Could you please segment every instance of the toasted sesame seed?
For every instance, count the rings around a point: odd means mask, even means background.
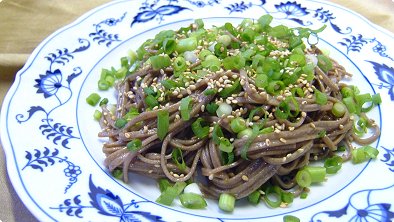
[[[288,130],[292,131],[296,128],[291,126],[287,128],[290,129]]]

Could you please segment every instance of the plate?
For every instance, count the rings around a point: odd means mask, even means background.
[[[372,24],[360,15],[332,3],[323,1],[256,1],[184,0],[155,0],[133,1],[113,1],[89,12],[71,24],[52,34],[36,48],[22,70],[18,72],[15,82],[6,96],[1,113],[1,136],[6,155],[8,173],[17,193],[31,212],[41,221],[231,221],[235,220],[256,221],[281,221],[284,215],[294,215],[305,221],[388,221],[394,217],[394,147],[391,137],[394,129],[392,115],[394,96],[394,35]],[[370,115],[375,119],[382,132],[380,139],[373,144],[379,151],[379,156],[374,160],[361,164],[346,163],[342,170],[321,185],[314,186],[306,199],[297,199],[287,208],[271,209],[263,204],[252,206],[239,201],[233,213],[224,213],[219,210],[215,201],[208,201],[207,210],[188,210],[176,204],[171,207],[163,206],[154,202],[160,193],[152,180],[134,175],[128,185],[112,178],[103,164],[104,156],[101,151],[101,142],[97,137],[99,127],[92,117],[94,109],[86,104],[85,99],[91,92],[96,91],[100,70],[119,64],[119,58],[125,55],[129,49],[134,49],[147,38],[153,37],[158,31],[165,29],[175,29],[188,24],[197,18],[202,18],[207,25],[218,25],[228,21],[238,23],[244,18],[257,18],[266,13],[272,14],[275,23],[291,26],[303,26],[315,29],[327,25],[319,40],[319,46],[330,51],[330,55],[344,65],[349,72],[354,74],[351,81],[359,86],[363,92],[380,93],[383,101],[382,105],[373,109]]]

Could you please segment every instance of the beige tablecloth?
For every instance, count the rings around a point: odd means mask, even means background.
[[[87,11],[99,5],[109,1],[110,0],[90,0],[86,1],[76,0],[0,0],[0,104],[2,104],[5,95],[12,83],[16,72],[22,67],[32,51],[40,42],[50,34],[61,27],[70,23]],[[9,180],[6,170],[4,153],[0,143],[0,222],[14,222],[12,221],[24,222],[37,221],[25,207],[15,192]],[[334,2],[350,9],[364,16],[368,19],[384,28],[394,32],[394,0],[331,0]]]

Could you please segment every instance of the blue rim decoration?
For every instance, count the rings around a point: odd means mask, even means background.
[[[74,220],[83,221],[88,213],[95,213],[115,221],[166,221],[165,216],[149,210],[152,206],[182,214],[220,221],[271,218],[291,213],[296,213],[322,202],[336,195],[346,188],[366,169],[369,163],[349,182],[328,197],[298,209],[291,209],[287,212],[265,216],[250,216],[246,218],[231,218],[228,214],[221,217],[206,216],[162,206],[143,197],[115,179],[107,179],[133,194],[130,198],[119,194],[99,179],[94,182],[95,174],[85,174],[89,170],[83,167],[82,160],[77,158],[73,144],[78,143],[85,147],[85,151],[100,168],[100,164],[95,160],[86,145],[77,119],[76,123],[79,136],[74,132],[74,124],[59,118],[58,112],[75,101],[81,101],[81,87],[73,86],[80,84],[84,85],[92,70],[110,53],[135,37],[164,26],[192,20],[183,16],[203,8],[208,9],[218,7],[225,12],[224,17],[210,17],[205,19],[229,18],[242,19],[242,15],[255,10],[270,14],[278,21],[285,21],[303,26],[327,25],[328,30],[339,37],[335,45],[325,42],[346,58],[362,75],[373,91],[387,91],[390,100],[394,102],[394,69],[392,65],[394,55],[389,53],[389,46],[380,38],[353,31],[354,28],[340,23],[334,9],[346,10],[337,6],[323,2],[316,7],[308,7],[305,1],[270,2],[265,0],[236,1],[206,0],[148,0],[134,1],[125,0],[109,3],[93,11],[79,20],[48,38],[34,54],[34,56],[20,73],[10,99],[10,105],[19,88],[24,74],[28,72],[34,62],[47,61],[49,65],[33,75],[29,83],[39,101],[46,101],[38,104],[27,103],[17,115],[9,113],[10,107],[4,108],[6,116],[5,129],[9,140],[18,177],[23,190],[37,209],[49,219],[57,221],[55,212]],[[378,201],[372,197],[380,192],[394,193],[394,183],[383,187],[378,186],[354,191],[350,194],[346,203],[336,209],[326,209],[311,215],[310,221],[391,221],[394,217],[394,209],[392,200]],[[28,187],[23,175],[32,171],[43,175],[46,171],[61,172],[67,183],[62,191],[66,195],[61,201],[57,200],[48,207],[37,202]],[[10,124],[16,123],[20,126],[34,121],[39,122],[36,137],[44,139],[45,145],[41,147],[32,146],[24,148],[24,152],[16,153],[11,137]],[[51,48],[50,53],[43,50],[49,43],[66,32],[72,30],[85,22],[93,24],[93,29],[82,30],[81,36],[57,48]],[[381,58],[377,60],[362,60],[363,65],[370,68],[377,79],[369,80],[349,56],[368,50]],[[394,171],[394,148],[386,148],[391,146],[379,145],[380,140],[376,142],[383,156],[378,162],[384,165],[391,176]],[[128,3],[135,6],[140,4],[138,10],[132,13],[127,9],[117,16],[103,18],[102,12],[109,8]],[[82,67],[83,54],[93,50],[100,50],[101,56],[89,71]],[[88,187],[89,192],[85,193],[72,189],[78,181],[79,186]],[[379,106],[378,112],[380,126],[382,129],[382,114]],[[120,35],[120,29],[128,28],[127,35]],[[43,114],[43,118],[37,120],[38,113]],[[23,158],[23,163],[17,160]],[[37,56],[46,53],[46,56]],[[105,173],[105,169],[100,169]]]

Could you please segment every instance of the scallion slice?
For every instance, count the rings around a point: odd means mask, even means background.
[[[222,193],[219,197],[219,204],[218,204],[220,209],[227,212],[232,212],[234,210],[235,204],[235,198],[232,194]]]
[[[169,128],[169,112],[166,110],[159,110],[157,114],[157,134],[160,140],[163,140],[166,135],[167,135]]]

